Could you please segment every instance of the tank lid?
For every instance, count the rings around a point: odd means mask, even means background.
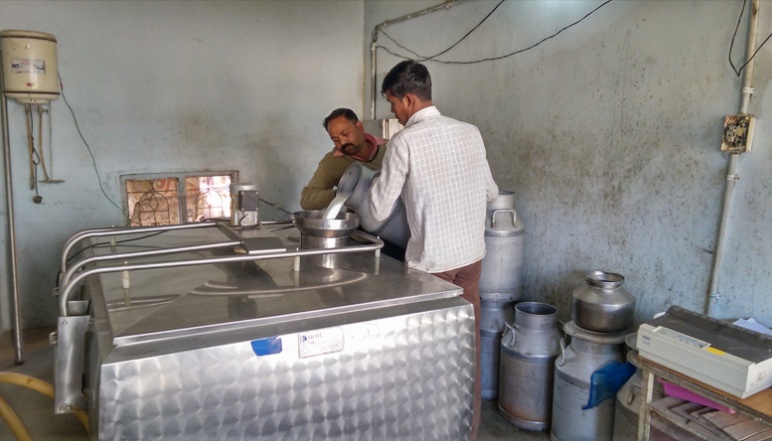
[[[54,35],[45,33],[32,31],[14,30],[5,30],[0,32],[0,38],[19,38],[38,39],[50,41],[55,42],[57,41]]]

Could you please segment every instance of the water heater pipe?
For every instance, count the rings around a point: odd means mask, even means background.
[[[15,350],[15,361],[17,365],[23,363],[23,341],[22,337],[17,258],[14,213],[13,191],[11,169],[10,143],[9,138],[7,100],[5,93],[4,76],[0,70],[0,111],[2,123],[2,136],[4,160],[4,165],[8,231],[9,241],[10,275],[11,281],[10,286],[12,290],[14,330],[13,338]],[[0,52],[0,66],[3,66],[2,50]]]
[[[376,76],[377,54],[376,56],[377,47],[376,43],[379,30],[388,26],[443,9],[448,9],[453,6],[466,0],[445,0],[443,3],[409,14],[382,22],[374,27],[371,38],[370,53],[370,68],[371,88],[370,119],[376,119],[376,99],[377,95]]]
[[[721,295],[719,291],[719,278],[723,255],[727,226],[735,185],[739,178],[736,172],[738,153],[730,153],[727,167],[726,184],[718,233],[714,254],[714,258],[705,311],[706,315],[711,316],[715,315],[716,304]],[[749,27],[746,45],[746,60],[742,88],[742,98],[740,110],[740,114],[747,114],[753,91],[752,84],[754,63],[751,59],[756,49],[756,40],[760,0],[753,0],[750,13]]]

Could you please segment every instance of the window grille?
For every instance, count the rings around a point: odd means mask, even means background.
[[[131,226],[171,225],[185,223],[199,222],[211,219],[230,217],[230,183],[238,181],[238,172],[234,171],[205,173],[176,173],[145,175],[121,175],[122,186],[125,190],[125,205],[129,214]]]

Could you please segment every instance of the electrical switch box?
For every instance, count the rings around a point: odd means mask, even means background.
[[[389,119],[364,120],[363,124],[366,132],[373,135],[387,140],[403,128],[396,118]]]
[[[729,115],[725,117],[723,136],[721,147],[721,151],[729,153],[743,153],[751,150],[753,132],[755,121],[755,117],[743,114],[744,115]]]

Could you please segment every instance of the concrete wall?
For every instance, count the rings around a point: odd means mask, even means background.
[[[704,310],[724,189],[727,159],[719,150],[724,115],[739,112],[741,81],[728,64],[727,53],[741,3],[739,1],[613,1],[571,29],[526,52],[498,61],[467,65],[427,63],[435,82],[435,102],[443,113],[478,125],[484,134],[493,171],[501,188],[515,192],[518,213],[526,224],[525,298],[556,303],[564,320],[570,315],[570,295],[587,270],[604,269],[624,274],[627,288],[637,296],[639,321],[675,303],[700,312]],[[375,24],[440,3],[436,1],[354,1],[169,2],[3,1],[0,29],[36,30],[56,35],[63,88],[94,155],[106,194],[120,205],[119,175],[129,173],[238,169],[243,182],[257,182],[263,197],[291,210],[298,208],[299,192],[330,144],[319,122],[331,108],[346,104],[366,115],[370,35]],[[22,105],[8,102],[24,326],[53,324],[57,306],[52,294],[62,242],[79,229],[121,224],[122,214],[102,195],[91,160],[62,98],[53,103],[54,175],[66,183],[41,185],[42,205],[31,202]],[[771,44],[758,53],[751,111],[757,118],[754,151],[739,157],[737,188],[731,211],[715,315],[723,318],[752,316],[772,327],[772,155],[769,138]],[[441,59],[469,60],[502,55],[533,44],[596,8],[601,1],[505,1],[488,21]],[[387,32],[401,43],[423,55],[435,54],[456,42],[498,3],[478,0],[388,27]],[[4,330],[11,326],[6,253],[0,256],[0,316]],[[763,1],[758,42],[767,36],[772,22],[772,3]],[[378,50],[378,82],[398,58]],[[744,18],[732,57],[741,65],[747,27]],[[390,117],[385,99],[378,98],[377,117]],[[377,43],[405,53],[381,34]],[[4,203],[0,225],[6,231]]]
[[[571,295],[588,271],[602,269],[625,275],[625,287],[637,297],[636,319],[642,320],[675,304],[700,312],[704,312],[725,185],[727,156],[720,152],[723,117],[740,111],[741,82],[727,62],[729,47],[742,2],[731,1],[613,1],[577,25],[533,49],[499,61],[461,65],[426,62],[433,76],[435,104],[447,115],[476,124],[483,132],[493,173],[501,188],[515,192],[518,212],[526,226],[524,282],[525,298],[557,304],[562,320],[569,320]],[[738,158],[738,181],[730,215],[718,288],[722,297],[715,303],[715,316],[723,318],[752,317],[772,327],[772,151],[770,145],[772,94],[770,79],[772,44],[767,44],[756,56],[755,94],[749,111],[757,117],[753,151]],[[503,55],[529,46],[578,19],[602,3],[598,1],[505,1],[482,26],[440,60],[472,60]],[[495,7],[498,1],[472,1],[388,27],[385,31],[401,44],[424,56],[438,53],[457,41]],[[369,57],[369,37],[376,24],[432,6],[439,2],[365,0],[365,57]],[[747,31],[747,9],[731,55],[737,67],[743,63]],[[762,1],[758,43],[764,40],[772,27],[772,2]],[[377,85],[399,59],[378,49]],[[378,43],[400,54],[411,55],[379,33]],[[388,117],[388,104],[378,96],[377,116]]]
[[[75,112],[82,133],[90,145],[105,192],[116,204],[121,204],[120,174],[238,169],[242,182],[257,183],[262,197],[291,211],[299,209],[299,194],[322,156],[332,145],[320,123],[333,107],[349,106],[360,112],[363,101],[363,6],[362,2],[314,1],[162,1],[4,1],[0,18],[0,30],[17,29],[51,33],[57,38],[59,66],[65,95]],[[42,204],[33,204],[30,190],[23,106],[13,101],[8,102],[23,327],[55,323],[58,309],[51,291],[56,282],[61,246],[70,235],[82,229],[123,224],[121,212],[102,194],[91,159],[62,97],[52,103],[54,175],[65,183],[41,185]],[[0,258],[1,274],[0,311],[3,330],[12,327],[6,252]],[[5,203],[0,218],[3,233],[7,230]]]

